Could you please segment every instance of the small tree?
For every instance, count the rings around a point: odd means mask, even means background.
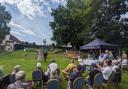
[[[45,40],[47,39],[43,39],[43,43],[45,47],[47,41]]]
[[[0,43],[1,43],[3,39],[4,39],[7,34],[10,34],[10,27],[8,25],[11,19],[11,16],[9,12],[5,10],[7,9],[6,8],[0,4]]]

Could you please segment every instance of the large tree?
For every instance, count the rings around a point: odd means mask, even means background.
[[[5,35],[9,34],[10,30],[10,27],[8,25],[11,19],[11,16],[9,12],[5,10],[7,9],[6,8],[0,4],[0,43],[1,43],[5,36]]]
[[[95,8],[99,8],[97,7],[99,6],[95,7],[96,6],[95,4],[99,5],[98,4],[100,3],[100,0],[95,1],[95,3],[94,5],[93,1],[94,3],[94,0],[67,0],[67,4],[66,6],[58,5],[60,6],[56,9],[53,9],[51,15],[53,16],[54,20],[54,21],[50,23],[50,25],[53,30],[53,40],[55,40],[58,44],[62,45],[64,44],[71,43],[73,47],[77,48],[78,47],[84,43],[85,42],[86,42],[91,39],[89,31],[91,29],[89,29],[91,25],[93,17],[92,18],[93,12],[97,9]]]
[[[109,42],[117,44],[120,44],[122,46],[128,46],[128,41],[127,43],[128,37],[128,21],[126,17],[122,15],[126,15],[126,12],[128,12],[128,9],[127,0],[103,0],[105,1],[96,13],[94,14],[95,18],[93,21],[92,32],[94,36],[95,34],[95,37],[97,37]]]

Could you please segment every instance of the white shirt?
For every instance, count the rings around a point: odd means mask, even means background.
[[[79,58],[78,61],[81,66],[85,65],[84,64],[84,60]]]
[[[55,71],[56,71],[56,70],[58,67],[59,66],[55,63],[51,63],[49,66],[49,70],[50,72]]]
[[[103,67],[101,71],[103,75],[103,78],[106,80],[108,80],[110,75],[111,75],[112,71],[112,68],[110,67]]]
[[[127,59],[123,59],[122,61],[122,65],[128,65],[128,60]]]
[[[112,67],[112,71],[116,71],[117,67],[118,68],[120,67],[117,65],[113,65]]]

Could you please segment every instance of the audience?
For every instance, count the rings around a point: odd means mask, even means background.
[[[89,70],[89,73],[87,79],[86,77],[86,82],[88,86],[89,84],[89,88],[93,86],[94,81],[94,77],[99,73],[102,73],[103,77],[105,83],[107,83],[107,80],[108,82],[110,76],[113,71],[115,72],[119,72],[120,69],[119,65],[123,66],[128,65],[128,61],[126,52],[124,51],[121,58],[119,57],[116,59],[114,59],[114,57],[112,53],[112,51],[110,51],[106,50],[104,55],[104,53],[102,53],[100,54],[99,59],[99,63],[97,63],[93,63],[91,66],[91,70]],[[80,59],[80,54],[78,58],[79,65],[76,66],[74,62],[74,60],[70,60],[70,62],[67,67],[63,70],[62,69],[62,73],[64,77],[64,78],[68,80],[68,87],[66,88],[71,89],[72,89],[74,80],[79,77],[82,77],[82,68],[84,64],[83,59]],[[35,70],[38,70],[42,72],[42,75],[43,85],[46,86],[47,82],[52,79],[56,79],[60,82],[62,82],[61,78],[58,72],[58,65],[55,60],[52,60],[48,67],[48,68],[47,72],[44,72],[43,68],[42,70],[42,66],[41,63],[37,63],[37,65]],[[7,89],[29,89],[28,84],[25,79],[26,76],[24,71],[21,71],[20,65],[16,65],[14,68],[14,69],[11,74],[11,75],[15,74],[16,78],[16,82],[13,82],[15,83],[9,85]],[[3,71],[2,70],[2,66],[0,66],[0,82],[2,82],[4,75]],[[92,59],[90,55],[88,55],[88,58],[85,60],[89,59]],[[103,65],[99,65],[100,62]],[[116,76],[115,79],[119,77],[117,76]],[[121,76],[121,71],[120,74]],[[118,68],[119,70],[117,70]],[[120,77],[119,79],[121,79]],[[51,76],[48,76],[49,75]]]
[[[17,89],[21,88],[25,89],[29,89],[29,87],[27,83],[25,83],[25,76],[26,76],[24,71],[20,71],[16,73],[16,82],[14,83],[9,85],[7,89]]]
[[[66,69],[62,70],[62,74],[63,74],[65,79],[68,79],[70,74],[73,70],[75,67],[76,69],[76,65],[74,64],[74,60],[70,60],[70,64],[66,67],[68,68],[64,68]]]

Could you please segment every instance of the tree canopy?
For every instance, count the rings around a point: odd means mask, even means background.
[[[122,46],[128,46],[128,41],[127,43],[128,37],[128,25],[127,18],[123,15],[125,15],[127,11],[128,13],[128,5],[126,4],[127,0],[108,0],[109,2],[104,3],[98,10],[95,14],[95,17],[93,21],[94,22],[93,24],[92,31],[94,36],[95,34],[95,37],[97,37],[106,41],[111,42],[109,43],[120,44]]]
[[[64,5],[59,5],[58,8],[52,10],[51,17],[52,15],[54,19],[51,23],[50,21],[50,25],[53,31],[53,37],[52,39],[57,42],[57,44],[63,45],[66,44],[71,43],[72,46],[76,48],[77,48],[85,43],[86,43],[95,38],[100,38],[106,41],[113,43],[118,43],[119,45],[119,41],[116,39],[119,38],[120,40],[120,44],[124,43],[128,38],[127,33],[128,35],[127,28],[127,19],[122,17],[124,16],[122,15],[126,14],[126,13],[128,9],[127,4],[127,0],[67,0],[67,5],[63,6]],[[116,36],[118,37],[115,37]],[[124,40],[121,40],[122,39]]]
[[[5,35],[9,34],[10,30],[10,27],[8,25],[11,19],[11,16],[9,12],[5,10],[7,9],[6,8],[0,4],[0,43],[1,43],[5,36]]]

